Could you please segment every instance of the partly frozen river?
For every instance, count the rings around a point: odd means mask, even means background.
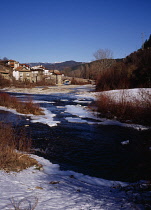
[[[34,102],[40,104],[40,107],[44,108],[45,116],[38,116],[38,117],[18,115],[9,111],[0,111],[0,116],[2,120],[8,121],[18,126],[24,126],[33,139],[33,146],[37,154],[43,156],[51,161],[51,162],[59,164],[61,169],[74,171],[96,177],[113,180],[128,181],[134,181],[142,179],[148,179],[151,174],[150,166],[151,164],[151,152],[148,146],[149,140],[150,142],[151,130],[139,130],[132,127],[124,126],[118,122],[97,118],[97,115],[89,111],[88,107],[93,100],[93,97],[86,97],[88,91],[94,90],[94,89],[81,87],[76,89],[74,93],[44,95],[40,94],[31,95]],[[11,93],[24,101],[28,99],[30,95],[18,93]]]

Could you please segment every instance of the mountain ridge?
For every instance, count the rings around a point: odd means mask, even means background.
[[[62,71],[66,68],[67,68],[71,67],[69,68],[79,65],[84,64],[84,62],[79,62],[72,60],[68,61],[58,62],[53,63],[45,62],[36,62],[26,63],[31,66],[31,67],[41,65],[45,67],[47,69],[52,70],[56,69]]]

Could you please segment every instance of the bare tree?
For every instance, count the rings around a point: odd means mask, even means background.
[[[113,57],[113,52],[109,49],[99,49],[92,55],[94,56],[96,60],[107,59],[112,59]]]

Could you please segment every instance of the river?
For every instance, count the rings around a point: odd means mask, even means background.
[[[43,95],[45,94],[34,94],[30,95],[34,102],[40,104],[41,107],[45,108],[47,115],[41,119],[33,119],[29,116],[24,116],[13,113],[9,111],[0,111],[0,119],[13,123],[13,125],[20,127],[25,127],[27,132],[33,140],[33,147],[36,152],[36,154],[44,157],[48,159],[53,163],[56,163],[60,165],[61,170],[70,170],[92,176],[111,180],[115,180],[132,182],[140,180],[146,180],[150,178],[151,172],[151,152],[148,145],[150,141],[151,129],[145,130],[138,130],[131,127],[121,126],[121,124],[115,123],[109,124],[102,123],[102,120],[92,113],[87,110],[93,100],[93,97],[85,97],[85,94],[89,91],[93,91],[93,89],[81,87],[82,88],[77,88],[71,93],[59,93]],[[26,100],[30,97],[28,94],[18,93],[9,93],[16,96],[22,100]]]

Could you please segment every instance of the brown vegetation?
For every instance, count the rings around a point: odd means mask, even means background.
[[[147,92],[142,91],[140,92],[142,100],[133,99],[135,100],[127,101],[126,96],[125,97],[124,92],[121,96],[120,100],[116,100],[116,99],[104,93],[103,93],[99,96],[97,101],[96,104],[98,111],[102,117],[105,117],[111,119],[117,119],[122,122],[135,123],[141,124],[144,125],[151,125],[151,95]]]
[[[151,48],[150,48],[143,50],[141,49],[136,52],[133,53],[128,56],[122,61],[121,62],[117,62],[109,68],[107,68],[100,72],[96,84],[96,88],[98,91],[116,89],[130,88],[143,87],[151,87]]]
[[[106,69],[110,67],[119,60],[111,59],[100,59],[102,60],[97,60],[92,62],[79,65],[74,67],[68,68],[67,67],[64,71],[64,74],[67,76],[80,78],[89,79],[97,79],[99,74]]]
[[[11,85],[17,88],[33,88],[39,86],[49,86],[47,85],[55,86],[55,81],[51,80],[48,80],[44,79],[40,81],[34,82],[36,83],[32,83],[29,81],[18,81],[14,79],[13,79],[11,83]]]
[[[1,73],[0,76],[0,88],[2,88],[10,86],[11,82],[9,80],[5,79],[1,76]]]
[[[38,162],[34,159],[32,158],[28,155],[24,153],[18,152],[20,151],[29,152],[31,148],[31,139],[26,137],[25,132],[26,131],[22,129],[19,131],[17,131],[9,124],[0,123],[0,168],[1,169],[5,170],[7,172],[12,171],[16,171],[16,172],[27,168],[35,165],[38,166],[39,166]]]
[[[82,78],[78,79],[80,78],[72,78],[71,83],[73,85],[84,85],[89,84],[88,80],[86,81],[87,80],[82,80]]]
[[[35,105],[32,101],[32,100],[27,101],[29,102],[22,102],[17,99],[17,98],[6,93],[0,93],[0,106],[4,106],[8,108],[16,109],[16,111],[20,113],[27,114],[42,115],[43,113],[42,109],[37,105]]]

